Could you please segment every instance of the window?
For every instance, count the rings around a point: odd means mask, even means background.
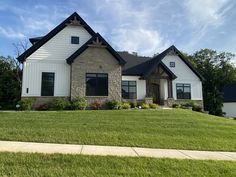
[[[125,99],[136,99],[137,97],[136,85],[136,81],[122,81],[122,97]]]
[[[71,44],[79,44],[79,37],[77,36],[72,36],[71,39]]]
[[[177,99],[191,99],[191,85],[189,84],[176,84],[176,87]]]
[[[86,76],[86,96],[108,96],[108,74],[89,73],[87,73]]]
[[[41,91],[41,96],[54,96],[54,80],[55,74],[50,72],[42,72],[42,76]]]
[[[170,62],[170,67],[175,67],[175,62]]]

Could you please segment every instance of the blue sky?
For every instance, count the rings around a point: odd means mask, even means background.
[[[46,34],[63,20],[71,14],[76,11],[95,31],[100,33],[116,50],[136,51],[139,55],[151,56],[155,53],[160,52],[173,44],[182,51],[190,53],[203,48],[211,48],[220,51],[228,51],[236,54],[236,0],[138,0],[66,0],[60,1],[40,0],[0,0],[0,55],[14,55],[14,48],[12,44],[20,41],[24,41],[31,37],[41,36]]]

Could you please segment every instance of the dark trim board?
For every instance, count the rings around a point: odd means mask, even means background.
[[[17,58],[18,61],[22,63],[26,60],[27,56],[28,57],[43,45],[58,33],[65,28],[68,23],[74,19],[77,18],[77,20],[81,23],[91,36],[93,36],[95,33],[89,25],[75,12],[71,15],[60,24],[51,31],[41,39],[35,44],[28,49]]]

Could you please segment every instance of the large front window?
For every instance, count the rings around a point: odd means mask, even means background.
[[[127,99],[136,99],[137,97],[136,85],[136,81],[122,81],[122,98]]]
[[[42,76],[41,89],[41,96],[54,96],[54,86],[55,74],[51,72],[42,72]]]
[[[177,99],[191,99],[191,85],[189,84],[176,84]]]
[[[87,73],[86,76],[86,96],[108,96],[108,74],[92,73]]]

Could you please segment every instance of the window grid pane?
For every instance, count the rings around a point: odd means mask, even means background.
[[[92,73],[86,73],[86,96],[108,96],[108,74]]]
[[[191,84],[176,84],[176,89],[177,99],[191,99]]]
[[[136,81],[122,81],[122,98],[127,99],[136,99],[137,97]]]

